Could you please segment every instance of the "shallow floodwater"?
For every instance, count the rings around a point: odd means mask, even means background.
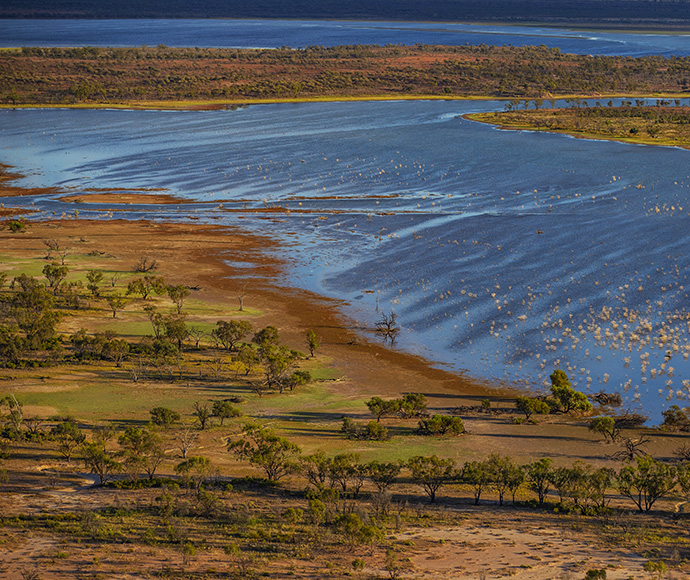
[[[285,273],[290,283],[346,300],[348,313],[370,327],[382,312],[396,311],[403,328],[397,346],[474,376],[544,388],[553,369],[563,367],[580,389],[622,392],[627,407],[646,411],[657,421],[661,410],[671,404],[685,405],[690,391],[689,291],[690,152],[679,149],[579,140],[565,136],[500,130],[460,118],[466,112],[502,108],[499,102],[388,102],[267,105],[235,110],[188,112],[57,110],[0,111],[0,158],[28,176],[21,183],[30,186],[59,186],[87,195],[89,188],[165,188],[173,195],[198,200],[198,204],[162,207],[65,204],[48,195],[30,200],[47,213],[72,212],[109,219],[111,209],[127,209],[128,215],[210,220],[264,231],[282,241],[278,253],[295,264]],[[286,211],[270,214],[236,214],[226,209],[280,207]]]
[[[149,20],[145,19],[127,20],[0,20],[0,47],[43,46],[133,46],[165,44],[169,46],[253,48],[328,46],[348,44],[395,44],[412,45],[417,43],[455,45],[546,45],[569,53],[637,56],[654,55],[690,56],[690,36],[686,34],[652,34],[576,31],[559,28],[448,23],[376,22],[306,20]]]

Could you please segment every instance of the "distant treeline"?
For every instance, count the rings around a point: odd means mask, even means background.
[[[638,22],[640,24],[665,21],[671,25],[690,19],[690,0],[572,0],[568,2],[553,0],[441,0],[350,0],[346,2],[331,0],[293,0],[287,3],[276,0],[254,0],[250,2],[235,0],[120,0],[116,2],[104,0],[4,0],[0,5],[0,17],[25,18],[277,18],[318,19],[369,19],[423,21],[479,21],[488,20],[511,21],[556,20],[587,22],[603,25]]]
[[[154,47],[122,48],[26,48],[0,52],[0,102],[11,104],[72,104],[81,102],[109,104],[127,104],[161,101],[217,101],[250,102],[257,99],[368,98],[372,96],[453,97],[481,96],[531,99],[573,95],[592,96],[623,94],[631,96],[655,93],[690,93],[690,57],[612,57],[562,54],[559,49],[545,47],[441,46],[355,45],[326,48],[251,50]]]

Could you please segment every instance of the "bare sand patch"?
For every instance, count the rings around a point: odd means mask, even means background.
[[[412,528],[396,537],[400,540],[414,540],[415,548],[409,555],[412,566],[412,577],[432,580],[454,578],[512,578],[516,580],[541,580],[581,578],[589,568],[607,569],[607,579],[622,580],[639,573],[645,560],[629,553],[591,544],[580,538],[567,537],[562,530],[551,528],[540,528],[527,530],[503,527],[506,523],[499,517],[494,525],[486,526]]]

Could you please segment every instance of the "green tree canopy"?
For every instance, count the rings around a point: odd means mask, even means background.
[[[618,487],[621,494],[632,500],[640,512],[648,512],[657,500],[670,492],[676,484],[677,468],[667,465],[647,456],[636,458],[636,462],[625,466],[620,471],[618,477]]]
[[[236,441],[229,443],[228,448],[239,458],[248,460],[251,464],[264,470],[268,480],[275,482],[298,469],[297,460],[301,452],[298,446],[284,438],[277,435],[270,429],[265,428],[255,423],[246,423],[242,429],[243,437]]]
[[[164,407],[155,407],[149,411],[151,418],[151,422],[155,425],[163,427],[168,427],[180,420],[180,414],[174,411]]]
[[[320,345],[320,340],[314,331],[315,330],[309,329],[306,335],[306,341],[309,352],[313,359],[315,351],[316,351]]]
[[[462,481],[467,484],[473,487],[474,501],[475,505],[478,505],[483,491],[491,482],[491,474],[486,462],[480,461],[471,461],[464,464],[462,472]]]
[[[12,297],[10,313],[20,330],[25,333],[27,349],[38,349],[47,342],[55,338],[55,327],[60,319],[60,314],[53,310],[54,299],[37,280],[22,273],[12,281],[12,288],[19,286],[19,290]]]
[[[191,456],[175,466],[175,472],[183,477],[188,487],[192,488],[198,493],[206,481],[212,473],[212,465],[209,458],[201,456]]]
[[[139,294],[145,301],[153,293],[160,295],[166,292],[167,286],[163,278],[151,275],[146,275],[141,278],[138,278],[128,284],[126,294]]]
[[[233,406],[229,401],[214,401],[212,412],[213,416],[219,418],[221,426],[223,425],[225,419],[227,419],[241,416],[242,412],[238,408]]]
[[[431,504],[435,502],[438,490],[453,479],[455,463],[452,459],[442,459],[434,455],[430,456],[416,456],[409,459],[406,465],[410,471],[413,482],[423,488],[425,492],[429,497]]]
[[[605,441],[609,441],[613,444],[620,436],[620,430],[617,428],[615,419],[613,417],[605,416],[594,418],[591,420],[588,427],[590,431],[602,435]]]
[[[565,414],[575,412],[587,412],[592,410],[592,406],[584,393],[577,391],[572,388],[569,380],[565,372],[557,368],[549,377],[552,383],[551,390],[553,398],[553,403],[556,411]]]
[[[102,271],[95,269],[89,269],[86,275],[87,281],[87,288],[92,294],[95,298],[99,297],[100,293],[100,284],[102,281],[104,276]]]
[[[53,294],[57,295],[60,285],[69,273],[69,267],[55,263],[54,263],[44,265],[42,272],[47,280],[49,288],[53,289]]]
[[[142,469],[147,473],[149,480],[153,479],[158,468],[165,458],[165,451],[162,438],[153,428],[141,428],[133,426],[129,426],[125,430],[123,434],[118,438],[118,442],[123,449],[124,463],[130,474],[135,476],[138,469]]]
[[[451,435],[456,436],[464,433],[464,424],[460,417],[436,414],[430,417],[421,418],[419,421],[418,432],[425,435]]]
[[[105,484],[112,475],[121,470],[122,466],[105,447],[101,442],[89,442],[82,445],[82,455],[85,467],[98,476],[100,485]]]
[[[388,400],[384,400],[377,396],[370,399],[366,404],[369,410],[376,418],[378,423],[382,417],[393,415],[400,410],[401,402],[399,399]]]
[[[401,471],[401,464],[388,462],[386,463],[373,460],[366,465],[368,474],[368,476],[380,492],[386,491],[395,481]]]
[[[59,423],[52,428],[50,433],[52,438],[58,443],[58,450],[64,458],[70,462],[75,449],[85,441],[85,434],[74,421],[68,420]]]
[[[185,286],[181,284],[176,285],[167,285],[166,290],[168,296],[175,305],[177,309],[177,313],[179,316],[182,312],[182,308],[185,300],[190,294],[190,290]]]
[[[537,494],[540,505],[544,503],[545,498],[549,490],[550,480],[552,469],[552,460],[549,458],[542,458],[527,465],[527,476],[529,487]]]
[[[540,414],[547,414],[550,410],[549,404],[539,398],[524,396],[520,396],[516,398],[516,408],[521,412],[525,414],[525,419],[529,420],[533,414],[537,413]]]
[[[248,321],[242,320],[237,320],[223,321],[221,320],[216,323],[216,328],[211,331],[212,338],[219,343],[225,348],[231,351],[237,350],[239,343],[249,334],[253,331],[253,327]]]

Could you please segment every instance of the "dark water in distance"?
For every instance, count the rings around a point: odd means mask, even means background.
[[[690,291],[690,153],[686,150],[580,140],[558,135],[499,130],[460,118],[461,113],[502,108],[496,101],[435,102],[423,101],[268,105],[235,110],[188,112],[82,110],[0,110],[0,159],[27,174],[24,185],[61,186],[80,193],[90,188],[165,187],[172,195],[199,200],[194,206],[126,207],[131,216],[193,218],[253,228],[282,240],[278,251],[297,265],[288,272],[289,282],[348,301],[347,312],[368,326],[377,319],[376,300],[383,311],[396,311],[404,328],[398,346],[472,375],[543,388],[554,368],[563,368],[582,390],[620,390],[630,408],[643,408],[657,420],[664,406],[686,403],[690,390],[688,295]],[[242,218],[223,209],[264,207],[275,204],[291,212]],[[47,195],[30,200],[49,215],[75,209]],[[111,206],[78,205],[80,215],[108,219]]]
[[[613,32],[585,32],[557,28],[441,23],[410,23],[388,22],[246,20],[14,20],[0,20],[0,47],[40,46],[135,46],[164,44],[170,46],[256,48],[271,48],[285,46],[296,48],[318,45],[331,46],[346,44],[399,44],[494,45],[544,45],[560,48],[563,52],[585,54],[643,56],[652,54],[686,56],[690,54],[690,35],[636,34]]]

